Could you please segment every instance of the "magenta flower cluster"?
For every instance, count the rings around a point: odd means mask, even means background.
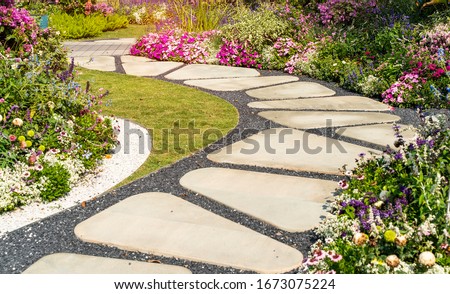
[[[237,41],[222,40],[224,41],[221,47],[219,52],[217,53],[216,57],[221,65],[231,66],[250,67],[255,67],[260,68],[263,66],[257,61],[260,57],[259,53],[251,49],[247,44],[243,44]]]
[[[389,104],[393,105],[397,105],[402,103],[409,98],[409,95],[416,90],[421,87],[421,86],[425,81],[419,78],[419,75],[416,73],[408,73],[400,77],[398,81],[391,85],[389,89],[382,93],[383,102]]]
[[[207,43],[212,35],[216,34],[216,31],[208,31],[200,34],[188,33],[186,32],[180,35],[173,31],[174,30],[163,33],[151,33],[143,37],[131,48],[130,53],[134,55],[146,56],[152,59],[161,60],[170,60],[179,61],[187,63],[206,63],[210,55],[207,47]]]
[[[39,33],[39,28],[34,19],[27,10],[13,7],[0,6],[0,25],[3,29],[0,33],[0,46],[2,45],[8,53],[12,50],[17,52],[20,57],[32,52],[33,46],[36,45]]]
[[[93,4],[89,1],[85,3],[85,14],[88,15],[92,14],[93,13],[100,13],[106,16],[110,15],[114,13],[114,8],[108,4],[104,2]]]
[[[373,12],[377,5],[377,0],[327,0],[326,2],[318,4],[318,8],[320,15],[320,19],[322,23],[327,26],[332,24],[345,23],[349,23],[353,19],[361,15],[366,12]]]

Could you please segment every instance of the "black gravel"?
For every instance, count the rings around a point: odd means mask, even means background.
[[[0,238],[0,273],[8,274],[13,273],[20,273],[40,258],[50,254],[64,252],[143,261],[153,260],[167,264],[184,266],[188,268],[194,273],[215,274],[229,273],[250,273],[238,269],[228,268],[174,258],[168,258],[140,253],[121,250],[116,248],[83,242],[75,237],[74,230],[76,225],[124,199],[133,195],[146,192],[161,192],[170,193],[251,229],[298,249],[306,256],[309,246],[317,239],[312,230],[300,233],[289,233],[262,222],[183,188],[179,183],[180,178],[188,172],[196,169],[208,167],[221,167],[286,175],[299,176],[332,180],[339,180],[338,176],[241,165],[220,164],[212,162],[207,159],[207,154],[250,135],[271,127],[281,127],[277,124],[266,120],[257,115],[257,110],[247,107],[247,103],[255,101],[242,91],[234,92],[225,92],[205,91],[220,97],[229,102],[238,109],[240,116],[239,124],[231,133],[211,146],[147,176],[99,197],[87,203],[86,207],[76,206],[59,213],[9,233]],[[401,123],[418,125],[420,121],[418,116],[414,111],[397,109],[393,113],[401,117]],[[334,84],[316,80],[306,77],[300,77],[300,81],[312,81],[323,85],[336,91],[336,95],[356,95],[338,87]],[[341,140],[381,150],[381,146],[341,137]],[[313,132],[329,136],[333,136],[333,131],[328,129],[320,129]],[[260,71],[263,76],[277,75],[284,74],[276,71]],[[118,71],[123,73],[123,68],[119,66]],[[182,82],[169,81],[175,83],[182,84]],[[165,80],[162,76],[156,79]],[[192,240],[197,243],[202,240]],[[115,61],[120,66],[120,61]]]

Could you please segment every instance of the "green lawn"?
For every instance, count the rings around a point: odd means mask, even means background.
[[[187,87],[153,79],[137,77],[114,73],[96,71],[78,68],[77,81],[85,85],[86,81],[90,81],[91,89],[96,90],[100,87],[109,90],[110,94],[104,98],[103,113],[129,119],[150,130],[153,134],[153,149],[149,158],[133,175],[120,184],[123,185],[179,160],[197,150],[201,149],[217,140],[220,133],[223,137],[238,124],[238,112],[231,104],[215,96]],[[179,144],[175,144],[174,139],[174,124],[179,121],[180,129],[187,128],[189,122],[195,121],[196,131],[190,132],[194,140],[189,141],[187,134],[180,135]],[[164,138],[164,130],[168,130],[169,138],[166,144]],[[206,140],[202,139],[206,134],[211,134]],[[176,150],[176,145],[180,146],[182,150]],[[192,144],[192,148],[189,148],[188,144]]]
[[[86,39],[77,39],[78,41],[93,40],[109,39],[124,38],[135,38],[137,39],[155,30],[154,25],[142,25],[130,24],[127,28],[119,29],[114,31],[110,31],[104,32],[99,36],[97,37],[93,37]]]

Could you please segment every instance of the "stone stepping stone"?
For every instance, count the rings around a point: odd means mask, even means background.
[[[324,205],[327,199],[332,196],[337,186],[336,182],[324,180],[247,171],[219,168],[205,168],[192,171],[181,178],[180,183],[184,187],[251,216],[288,232],[300,232],[315,228],[327,214]]]
[[[116,70],[115,62],[115,58],[111,56],[99,56],[89,57],[85,56],[83,57],[75,57],[74,60],[75,65],[85,68],[93,70],[105,71],[109,71],[112,72]]]
[[[122,63],[136,63],[149,62],[153,62],[155,61],[151,59],[146,57],[140,56],[125,55],[120,57]]]
[[[25,274],[191,274],[191,271],[183,267],[153,263],[128,260],[91,256],[67,253],[58,253],[43,257],[22,273]]]
[[[137,42],[136,38],[121,38],[117,39],[113,39],[101,40],[97,40],[93,42],[84,42],[87,43],[97,43],[102,44],[100,43],[111,44],[133,44]]]
[[[290,76],[267,76],[265,77],[259,77],[237,78],[218,79],[198,80],[189,80],[184,82],[185,84],[202,88],[215,91],[238,91],[267,86],[289,82],[296,81],[298,80],[298,77]]]
[[[355,111],[385,111],[389,110],[388,106],[385,104],[366,97],[356,96],[333,96],[335,97],[302,99],[284,100],[262,101],[252,102],[247,105],[250,107],[260,109],[280,109],[303,110],[329,110],[340,111],[344,110]]]
[[[246,93],[253,98],[270,100],[289,99],[301,98],[316,97],[321,97],[332,96],[336,94],[333,90],[314,82],[297,82],[293,83],[286,84],[263,88],[251,90],[247,91]]]
[[[339,112],[317,111],[267,111],[258,113],[258,115],[264,118],[288,127],[302,129],[313,129],[329,127],[336,127],[357,125],[394,122],[400,120],[398,116],[385,113],[359,112]]]
[[[223,266],[227,266],[264,273],[280,273],[287,272],[300,266],[303,258],[300,252],[288,246],[224,218],[182,199],[166,193],[145,193],[130,197],[107,209],[79,224],[75,229],[75,234],[83,241],[113,246],[126,250],[135,251],[158,255],[180,258]]]
[[[208,155],[208,159],[216,162],[284,169],[302,171],[341,175],[339,168],[346,164],[349,169],[355,167],[355,159],[361,153],[369,154],[369,152],[380,153],[379,151],[321,136],[316,135],[308,132],[286,128],[277,128],[275,129],[268,129],[233,144],[227,146],[215,152]]]
[[[192,64],[184,67],[165,76],[167,79],[174,80],[188,80],[203,79],[226,78],[249,77],[255,77],[260,75],[258,71],[254,69],[249,68],[235,67],[221,66],[217,65],[197,64]]]
[[[393,125],[389,124],[378,124],[376,125],[364,126],[350,127],[339,129],[338,128],[338,132],[343,136],[383,146],[389,145],[390,147],[395,148],[393,144],[397,139],[394,134]],[[398,125],[401,127],[399,132],[403,135],[403,139],[407,142],[412,140],[416,134],[416,132],[410,129],[408,125]]]
[[[137,76],[147,76],[152,77],[160,75],[165,73],[171,70],[173,70],[184,65],[184,63],[178,62],[165,61],[163,62],[143,62],[139,63],[133,62],[128,62],[121,64],[127,74]]]

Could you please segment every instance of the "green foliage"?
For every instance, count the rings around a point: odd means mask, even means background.
[[[188,32],[200,32],[213,30],[218,28],[219,24],[230,14],[230,6],[226,0],[198,0],[193,5],[190,1],[182,0],[170,0],[169,4],[173,10],[175,15],[180,23],[180,28]]]
[[[60,164],[50,165],[44,166],[44,169],[40,172],[39,177],[45,177],[45,183],[40,195],[41,199],[48,202],[52,201],[59,198],[64,195],[70,191],[70,183],[69,185],[70,173]]]
[[[61,34],[64,38],[75,39],[93,37],[99,36],[104,31],[112,31],[121,28],[127,27],[128,23],[128,18],[125,16],[121,16],[116,14],[110,15],[106,17],[100,14],[94,14],[87,16],[83,14],[78,14],[70,15],[66,13],[57,13],[50,16],[50,26],[55,29],[61,32]]]
[[[230,24],[226,25],[222,28],[222,37],[228,40],[237,40],[242,44],[246,43],[250,44],[251,47],[261,53],[266,45],[272,45],[280,37],[285,37],[287,33],[289,25],[287,21],[278,17],[268,6],[264,6],[255,11],[252,11],[246,8],[238,7],[233,15],[232,15]]]

